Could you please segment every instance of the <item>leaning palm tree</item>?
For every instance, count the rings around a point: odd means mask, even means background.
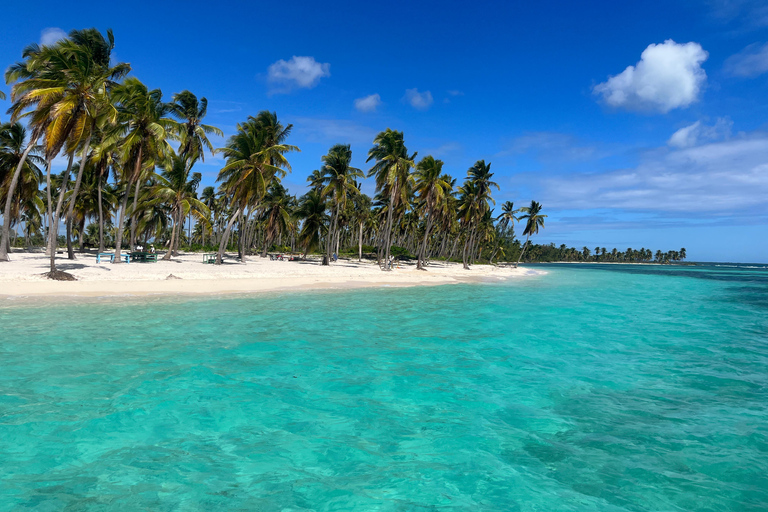
[[[204,149],[208,149],[213,155],[215,151],[207,136],[211,134],[222,137],[223,133],[219,128],[209,125],[203,124],[202,121],[207,112],[207,99],[203,97],[199,99],[190,91],[186,90],[173,95],[173,102],[170,106],[170,112],[181,121],[181,144],[178,152],[192,162],[197,159],[204,161]]]
[[[299,151],[297,147],[283,143],[292,129],[292,125],[283,126],[278,120],[275,113],[265,111],[237,126],[237,131],[228,141],[225,147],[217,150],[225,156],[226,164],[219,172],[217,180],[221,182],[222,191],[229,197],[233,212],[221,238],[216,263],[221,265],[232,227],[236,221],[240,220],[246,208],[257,208],[273,181],[282,178],[291,168],[285,154],[294,151]]]
[[[82,162],[86,160],[91,139],[98,123],[115,121],[116,113],[108,98],[109,92],[116,82],[131,70],[128,64],[113,65],[110,61],[111,52],[114,47],[114,38],[110,29],[105,37],[97,29],[73,30],[67,38],[53,45],[40,47],[34,46],[25,51],[27,58],[26,66],[21,64],[11,67],[6,74],[6,80],[18,80],[13,89],[14,104],[11,109],[14,116],[20,116],[25,110],[33,109],[30,113],[30,124],[38,135],[45,132],[46,157],[51,158],[63,148],[71,163],[77,150],[81,148]],[[68,231],[71,230],[72,213],[76,202],[85,166],[81,165],[74,186],[66,218]],[[57,222],[62,208],[59,201],[51,232],[52,238],[57,235]],[[55,270],[55,251],[51,250],[51,276]],[[69,242],[68,251],[71,260],[75,257]]]
[[[427,156],[418,163],[414,174],[415,180],[415,192],[418,196],[423,211],[423,215],[426,219],[423,240],[417,255],[417,269],[423,269],[429,237],[439,206],[443,203],[450,188],[450,177],[442,174],[443,162],[431,156]]]
[[[414,165],[415,153],[410,156],[404,143],[403,133],[389,129],[379,133],[373,141],[374,145],[369,151],[367,161],[375,160],[375,163],[368,173],[368,176],[376,176],[376,192],[388,193],[387,214],[386,226],[384,227],[382,240],[386,264],[381,267],[385,270],[389,270],[388,264],[390,257],[391,241],[394,211],[401,204],[409,184],[413,179],[410,170]],[[381,266],[381,249],[379,255],[379,263]]]
[[[191,173],[191,161],[186,157],[175,153],[171,150],[166,161],[163,165],[161,174],[156,176],[157,183],[152,189],[152,197],[156,200],[170,205],[170,213],[173,223],[169,249],[162,259],[169,260],[172,256],[178,243],[180,226],[185,216],[191,213],[201,220],[207,219],[210,212],[203,202],[197,199],[195,192],[203,176],[199,172]]]
[[[323,176],[322,182],[325,186],[322,191],[323,195],[331,197],[332,203],[332,219],[326,242],[326,253],[322,261],[323,266],[329,264],[334,245],[338,243],[338,230],[339,218],[346,207],[348,197],[358,194],[357,178],[363,178],[365,174],[359,169],[351,166],[352,151],[350,145],[337,144],[330,149],[327,155],[322,157],[323,165],[321,169]]]
[[[526,220],[526,226],[523,235],[527,235],[527,237],[515,266],[517,268],[522,258],[532,234],[538,234],[540,228],[544,228],[544,219],[548,216],[541,214],[542,207],[540,203],[532,200],[530,206],[521,208],[520,211],[524,213],[520,218],[520,220]]]
[[[36,192],[41,180],[40,171],[38,167],[45,161],[40,155],[43,149],[38,146],[30,145],[27,141],[27,132],[21,123],[5,123],[0,126],[0,204],[5,204],[4,215],[4,227],[2,241],[0,245],[0,260],[3,253],[8,260],[7,252],[10,245],[10,227],[14,219],[18,219],[23,198],[28,197],[31,191]],[[7,224],[7,233],[5,228]]]
[[[318,248],[320,244],[320,239],[323,231],[327,229],[327,223],[328,219],[325,199],[319,190],[312,188],[309,192],[300,198],[298,207],[296,211],[296,216],[302,220],[302,226],[298,236],[299,244],[303,249],[305,259],[308,253]]]
[[[129,77],[114,92],[113,97],[118,107],[119,130],[111,136],[110,143],[116,136],[119,141],[119,149],[123,167],[122,180],[126,189],[118,216],[117,226],[121,226],[127,212],[127,202],[133,185],[133,205],[131,212],[130,249],[135,245],[137,207],[143,172],[150,172],[155,164],[164,160],[171,147],[168,141],[177,139],[180,128],[179,123],[168,117],[171,107],[162,101],[162,92],[158,89],[150,90],[136,78]],[[121,263],[120,255],[122,240],[122,231],[118,229],[116,240],[116,251],[113,263]]]

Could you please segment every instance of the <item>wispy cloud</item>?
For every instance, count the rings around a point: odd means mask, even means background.
[[[528,132],[509,141],[497,156],[504,156],[530,154],[544,160],[580,161],[598,158],[602,155],[595,145],[587,144],[568,134],[543,131],[545,132]]]
[[[755,133],[749,136],[680,149],[660,149],[649,153],[637,167],[594,173],[582,173],[545,179],[541,182],[542,196],[549,204],[560,208],[583,209],[605,208],[627,210],[681,212],[692,214],[725,215],[743,214],[748,211],[768,213],[768,133]]]
[[[753,78],[762,74],[768,72],[768,43],[762,44],[755,43],[748,46],[736,54],[729,57],[724,64],[724,70],[728,73],[733,76]]]
[[[403,98],[403,101],[407,102],[414,108],[418,110],[426,110],[433,104],[433,97],[430,91],[419,92],[417,88],[407,89]]]
[[[677,108],[684,108],[697,101],[706,81],[706,74],[701,65],[709,56],[698,43],[692,42],[679,44],[670,39],[661,44],[651,44],[642,52],[640,61],[635,66],[629,66],[622,72],[595,86],[593,90],[607,106],[639,111],[654,111],[664,113]]]
[[[730,136],[733,123],[729,118],[718,118],[714,125],[710,126],[705,124],[701,121],[697,121],[676,131],[667,142],[669,146],[680,148],[692,147],[704,142],[710,142],[716,140],[727,138]]]
[[[372,112],[376,111],[377,107],[382,104],[380,94],[373,94],[371,95],[360,98],[354,100],[354,105],[356,109],[361,112]]]
[[[286,93],[299,88],[313,88],[318,84],[321,78],[330,76],[330,64],[317,62],[314,57],[304,56],[294,56],[289,60],[279,60],[269,66],[267,80],[271,87],[270,93]]]
[[[50,27],[42,30],[40,37],[40,45],[50,45],[55,43],[67,37],[67,33],[63,29],[56,27]]]

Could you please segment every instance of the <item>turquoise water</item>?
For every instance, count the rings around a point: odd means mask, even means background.
[[[768,269],[726,267],[544,266],[548,275],[494,284],[277,294],[206,299],[82,300],[68,304],[4,300],[0,305],[0,510],[67,510],[420,511],[443,510],[534,511],[754,511],[768,509]]]

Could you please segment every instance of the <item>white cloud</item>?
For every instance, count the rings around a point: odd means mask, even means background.
[[[713,126],[706,125],[699,121],[678,130],[672,135],[668,141],[669,146],[680,148],[692,147],[702,142],[709,142],[720,139],[729,137],[731,133],[731,129],[733,124],[731,120],[726,118],[718,118],[716,122]]]
[[[58,41],[67,37],[67,33],[60,28],[56,27],[50,27],[42,30],[40,38],[40,45],[50,45]]]
[[[416,87],[412,89],[407,89],[403,100],[410,104],[413,107],[419,110],[426,110],[433,104],[433,97],[430,91],[426,91],[421,94]]]
[[[755,133],[750,136],[681,149],[660,149],[650,153],[641,164],[634,168],[597,173],[584,173],[548,179],[543,182],[542,200],[551,207],[581,209],[610,208],[629,210],[684,212],[715,216],[743,215],[749,212],[768,215],[768,133]]]
[[[748,46],[736,54],[733,55],[726,60],[724,65],[725,71],[734,76],[745,77],[755,77],[768,71],[768,42],[762,45],[755,43]]]
[[[700,93],[706,82],[706,74],[700,65],[708,58],[708,54],[698,43],[692,42],[679,44],[670,39],[661,44],[651,44],[642,52],[640,61],[634,66],[629,66],[621,73],[594,87],[593,92],[601,97],[606,104],[613,107],[644,111],[656,111],[664,113],[676,108],[684,108],[698,100]]]
[[[303,56],[293,56],[289,61],[279,60],[269,66],[267,79],[272,87],[271,93],[282,93],[289,92],[296,88],[311,88],[317,85],[321,78],[330,76],[330,63],[318,63],[313,57]]]
[[[374,94],[360,98],[354,100],[354,105],[357,110],[361,112],[374,112],[379,105],[381,105],[381,98],[379,94]]]

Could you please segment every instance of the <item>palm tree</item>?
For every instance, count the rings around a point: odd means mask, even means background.
[[[204,147],[213,154],[215,151],[208,138],[209,133],[220,137],[224,134],[219,128],[201,123],[207,112],[207,99],[203,97],[199,99],[190,91],[186,90],[173,95],[173,102],[170,106],[170,112],[182,121],[180,154],[185,156],[191,163],[198,158],[204,162]]]
[[[10,228],[12,221],[20,215],[22,201],[32,193],[36,194],[40,184],[41,176],[38,166],[45,162],[41,156],[42,148],[26,142],[26,130],[21,123],[15,123],[5,123],[0,126],[0,200],[5,199],[3,238],[0,247],[0,260],[4,254],[6,262],[8,258],[8,252],[10,245]]]
[[[404,143],[403,132],[395,131],[388,129],[378,134],[374,140],[374,146],[369,150],[366,162],[375,160],[376,162],[367,175],[376,177],[376,191],[384,194],[388,193],[389,199],[387,205],[387,220],[384,228],[382,241],[384,246],[386,264],[382,268],[389,271],[389,263],[394,210],[403,202],[404,197],[407,193],[408,185],[414,180],[409,170],[414,166],[414,162],[417,152],[410,156]],[[381,266],[381,249],[379,255],[379,263]]]
[[[266,257],[268,249],[279,234],[287,232],[292,224],[291,197],[287,193],[286,189],[276,180],[269,189],[263,200],[264,208],[263,218],[264,222],[264,243],[262,257]]]
[[[168,159],[163,163],[161,175],[156,176],[157,184],[152,189],[152,195],[156,200],[169,204],[173,227],[169,248],[163,258],[165,260],[170,260],[178,244],[179,230],[185,216],[191,213],[201,220],[205,219],[211,213],[204,203],[196,198],[196,190],[203,176],[199,172],[191,173],[191,161],[188,157],[176,154],[172,149],[168,155]]]
[[[35,127],[35,134],[46,133],[45,149],[47,157],[51,158],[64,147],[72,162],[75,150],[82,148],[82,162],[86,161],[91,138],[98,122],[113,122],[117,114],[109,100],[109,92],[116,82],[131,70],[128,64],[111,65],[110,58],[114,43],[112,32],[108,30],[106,39],[97,29],[73,30],[67,38],[53,45],[40,47],[33,45],[25,51],[26,63],[12,66],[6,74],[6,80],[18,80],[13,89],[14,104],[12,110],[15,116],[20,116],[24,110],[35,107],[30,114],[30,125]],[[81,165],[76,179],[67,214],[67,228],[71,230],[71,217],[77,198],[85,166]],[[57,235],[56,225],[61,209],[59,204],[53,221],[52,238]],[[55,251],[51,251],[51,273],[55,271]],[[68,251],[71,260],[75,257],[69,242]]]
[[[136,237],[137,206],[143,169],[151,169],[155,164],[164,160],[171,149],[168,140],[176,139],[180,130],[180,124],[166,116],[172,110],[170,105],[162,101],[162,93],[160,89],[150,90],[136,78],[129,77],[114,92],[114,99],[118,106],[120,129],[112,137],[120,137],[120,152],[123,163],[123,180],[126,190],[118,215],[116,245],[114,263],[122,263],[120,256],[122,240],[122,221],[126,215],[127,203],[131,187],[135,184],[131,221],[130,248],[135,247]]]
[[[426,218],[423,240],[417,255],[417,269],[423,270],[429,237],[439,206],[443,203],[450,188],[450,177],[442,174],[443,161],[434,159],[431,155],[425,157],[417,164],[414,176],[415,180],[414,191],[418,196],[423,212],[422,216]]]
[[[323,195],[331,197],[333,202],[332,219],[326,242],[326,253],[322,261],[322,265],[328,265],[330,260],[334,245],[338,243],[339,234],[337,229],[339,218],[347,204],[347,199],[350,195],[355,196],[358,192],[356,179],[365,177],[360,169],[351,166],[352,151],[350,145],[337,144],[330,149],[327,155],[322,157],[323,165],[321,169],[323,176],[322,183],[324,184]]]
[[[534,234],[538,234],[540,228],[544,228],[544,220],[547,216],[541,214],[542,207],[540,203],[532,201],[530,206],[521,208],[521,212],[525,213],[520,218],[520,220],[526,220],[526,226],[523,235],[527,235],[526,242],[524,244],[517,262],[514,267],[517,268],[522,258],[530,238]]]
[[[359,226],[358,253],[359,257],[358,262],[362,261],[363,231],[366,224],[372,216],[371,206],[372,202],[371,198],[359,191],[360,187],[360,184],[357,185],[358,191],[353,197],[354,203],[354,220]]]
[[[307,254],[319,247],[321,237],[323,230],[327,230],[326,223],[328,220],[326,204],[323,196],[319,190],[312,188],[309,192],[300,198],[296,216],[302,220],[302,226],[298,237],[300,246],[304,249],[304,256],[306,259]]]
[[[282,178],[291,168],[284,154],[293,151],[298,151],[297,147],[283,143],[291,131],[292,125],[283,126],[277,119],[276,114],[264,111],[255,117],[251,117],[244,123],[238,124],[237,131],[228,141],[225,147],[218,150],[226,156],[226,164],[220,171],[217,180],[221,182],[222,191],[229,196],[234,209],[220,242],[216,264],[222,264],[224,251],[228,242],[229,235],[234,224],[248,207],[257,207],[274,180]]]

